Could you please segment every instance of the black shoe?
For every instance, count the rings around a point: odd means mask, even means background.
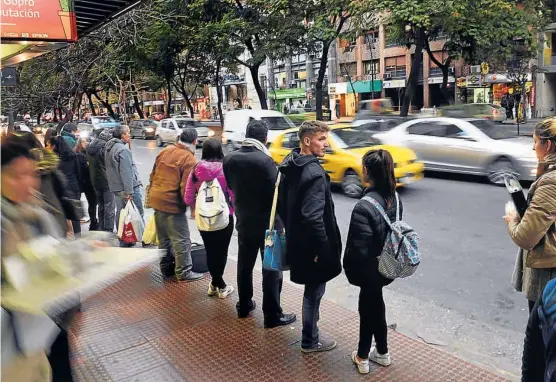
[[[178,282],[191,282],[199,280],[204,278],[205,276],[206,275],[202,273],[198,273],[191,271],[187,276],[183,277],[178,277],[176,278]]]
[[[321,339],[317,344],[311,347],[307,348],[301,347],[301,351],[304,353],[323,352],[332,350],[337,346],[337,342],[332,339]]]
[[[236,307],[238,318],[245,318],[249,316],[250,312],[254,311],[256,308],[256,302],[253,300],[250,308],[246,311],[241,311],[239,307],[239,301],[236,305]]]
[[[273,328],[281,326],[285,326],[290,324],[296,321],[296,315],[294,314],[282,314],[278,319],[270,320],[266,320],[265,318],[264,324],[264,328]]]

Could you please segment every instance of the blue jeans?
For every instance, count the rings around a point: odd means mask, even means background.
[[[139,212],[142,218],[144,217],[143,200],[143,186],[139,186],[135,188],[134,187],[134,191],[132,195],[132,200],[135,206]],[[127,200],[123,192],[115,192],[116,210],[116,224],[119,225],[120,215],[121,210],[126,206]],[[123,241],[120,240],[120,246],[124,245]],[[144,224],[144,218],[143,221]]]
[[[321,283],[319,284],[311,284],[305,285],[302,310],[302,338],[301,347],[306,348],[310,348],[318,344],[319,340],[319,330],[317,324],[320,317],[319,313],[321,300],[325,292],[326,283]]]
[[[164,255],[160,260],[160,266],[162,274],[167,277],[174,275],[181,280],[186,278],[190,275],[192,268],[191,245],[190,234],[187,217],[185,213],[172,214],[154,210],[155,221],[159,244],[158,248],[164,251]]]
[[[95,190],[96,195],[98,204],[98,211],[99,229],[103,231],[112,232],[114,231],[115,221],[115,202],[114,193],[107,191],[101,191]]]

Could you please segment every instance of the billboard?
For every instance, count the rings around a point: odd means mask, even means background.
[[[2,6],[0,24],[2,39],[11,40],[62,41],[76,41],[77,37],[76,18],[73,6],[73,0],[2,0]]]

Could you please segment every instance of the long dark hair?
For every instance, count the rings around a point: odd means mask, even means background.
[[[394,171],[394,162],[392,156],[388,151],[380,149],[375,151],[371,150],[366,153],[363,158],[362,163],[366,170],[367,175],[372,184],[372,188],[376,190],[385,200],[389,209],[392,206],[395,198],[396,182]]]
[[[222,162],[224,156],[221,141],[218,139],[213,138],[209,138],[203,142],[202,149],[202,155],[201,159],[206,161],[213,162]]]

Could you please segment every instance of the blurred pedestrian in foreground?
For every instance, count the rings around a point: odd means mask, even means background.
[[[108,232],[113,232],[114,228],[115,209],[114,194],[110,191],[107,176],[105,158],[105,149],[107,142],[112,138],[113,130],[105,129],[86,147],[86,152],[88,161],[92,184],[95,192],[98,205],[98,211],[99,229]]]
[[[22,257],[20,250],[22,245],[41,235],[48,235],[61,238],[63,232],[52,217],[40,206],[40,201],[35,197],[36,191],[39,187],[40,178],[35,166],[35,161],[27,146],[21,144],[10,142],[1,145],[1,239],[2,265],[2,291],[10,285],[12,281],[6,277],[5,262],[12,257]],[[24,382],[51,381],[50,367],[45,353],[49,350],[59,331],[53,321],[47,316],[32,316],[15,311],[10,311],[3,306],[1,325],[1,352],[2,380]],[[27,332],[37,328],[41,330],[35,330],[31,342]],[[54,379],[60,381],[72,381],[70,369],[69,374],[64,375],[70,379]],[[69,353],[65,353],[66,362],[69,367]]]
[[[286,255],[291,268],[291,281],[305,286],[302,311],[303,327],[302,332],[301,351],[305,353],[328,351],[336,348],[336,341],[320,335],[317,324],[320,316],[320,305],[327,283],[341,273],[341,256],[342,248],[340,232],[337,225],[330,187],[330,179],[318,160],[324,157],[326,150],[329,146],[328,139],[329,126],[320,121],[305,121],[299,130],[300,147],[293,150],[284,160],[279,170],[286,177],[280,186],[279,198],[280,208],[280,217],[285,220],[287,246]]]
[[[556,279],[553,279],[547,284],[532,311],[530,315],[526,331],[524,346],[522,365],[522,382],[552,382],[556,380]]]
[[[167,277],[174,277],[179,281],[185,282],[199,280],[205,276],[192,271],[191,243],[190,234],[186,212],[187,207],[184,200],[186,186],[189,175],[196,163],[195,152],[197,137],[197,131],[192,128],[185,128],[179,137],[178,142],[166,148],[158,154],[150,178],[149,193],[147,197],[150,205],[155,211],[156,228],[159,242],[159,248],[164,250],[165,254],[160,261],[160,266],[162,274]]]
[[[385,305],[383,295],[383,287],[390,284],[393,280],[388,279],[381,274],[378,269],[378,258],[382,253],[390,228],[381,213],[368,201],[362,199],[356,205],[352,213],[344,258],[344,267],[346,276],[351,284],[360,287],[359,304],[360,325],[358,350],[352,353],[352,359],[361,374],[366,374],[370,372],[369,360],[384,366],[389,366],[391,362],[387,344],[387,326]],[[364,197],[369,197],[377,201],[383,208],[390,221],[402,220],[403,206],[396,192],[396,179],[394,173],[394,162],[389,152],[384,150],[368,151],[363,158],[363,172],[366,183],[371,185],[364,191]],[[374,338],[377,347],[371,347]]]
[[[116,205],[116,224],[119,224],[120,212],[131,199],[142,217],[144,216],[143,203],[143,186],[139,178],[138,172],[129,145],[131,138],[129,126],[124,125],[116,127],[113,131],[113,138],[109,140],[105,147],[105,161],[107,177],[110,190],[114,193]],[[121,239],[120,246],[128,246]]]
[[[556,118],[550,118],[539,123],[534,129],[534,147],[539,163],[536,180],[530,187],[528,198],[529,204],[521,220],[515,212],[504,217],[508,226],[508,230],[511,238],[517,246],[524,250],[519,252],[523,259],[518,258],[516,265],[514,287],[525,294],[529,304],[529,311],[531,312],[535,303],[550,280],[556,278],[556,139]]]
[[[202,184],[217,181],[221,189],[213,188],[210,189],[222,193],[221,197],[225,198],[229,209],[229,222],[227,227],[223,229],[211,231],[200,231],[207,254],[207,263],[212,280],[209,285],[208,296],[217,296],[220,298],[225,298],[234,292],[234,287],[228,284],[224,281],[223,276],[227,261],[229,244],[232,236],[234,225],[233,215],[234,211],[233,194],[232,190],[228,188],[224,174],[222,163],[224,156],[220,139],[211,138],[204,141],[202,147],[202,156],[201,160],[192,170],[188,178],[184,200],[187,205],[191,207],[192,215],[195,211],[197,197]]]
[[[238,254],[237,277],[239,300],[236,306],[238,318],[246,318],[257,307],[253,297],[253,270],[259,253],[263,255],[264,248],[265,234],[270,218],[273,198],[278,171],[266,147],[268,132],[268,127],[264,122],[253,120],[248,123],[246,131],[246,137],[240,149],[229,154],[224,159],[223,168],[227,184],[232,189],[235,200],[236,226],[238,233],[238,241],[239,247]],[[273,271],[262,269],[262,277],[264,326],[267,328],[288,325],[296,320],[296,316],[292,314],[284,314],[280,305],[280,295],[282,290],[283,276],[282,272]]]
[[[58,168],[64,175],[67,181],[66,186],[66,192],[70,199],[76,201],[80,201],[81,197],[83,178],[84,173],[87,173],[86,164],[84,161],[79,159],[77,154],[73,152],[66,141],[61,136],[51,137],[48,143],[52,150],[57,154],[60,159],[60,162]],[[81,235],[81,222],[79,218],[78,220],[72,220],[73,231],[75,236],[77,237]]]
[[[80,138],[78,141],[74,151],[76,152],[79,161],[83,169],[81,189],[82,193],[84,193],[86,197],[88,205],[88,212],[90,224],[89,229],[91,231],[99,230],[99,222],[97,216],[97,200],[94,188],[93,187],[90,169],[90,165],[87,159],[86,154],[87,142],[84,138]]]

